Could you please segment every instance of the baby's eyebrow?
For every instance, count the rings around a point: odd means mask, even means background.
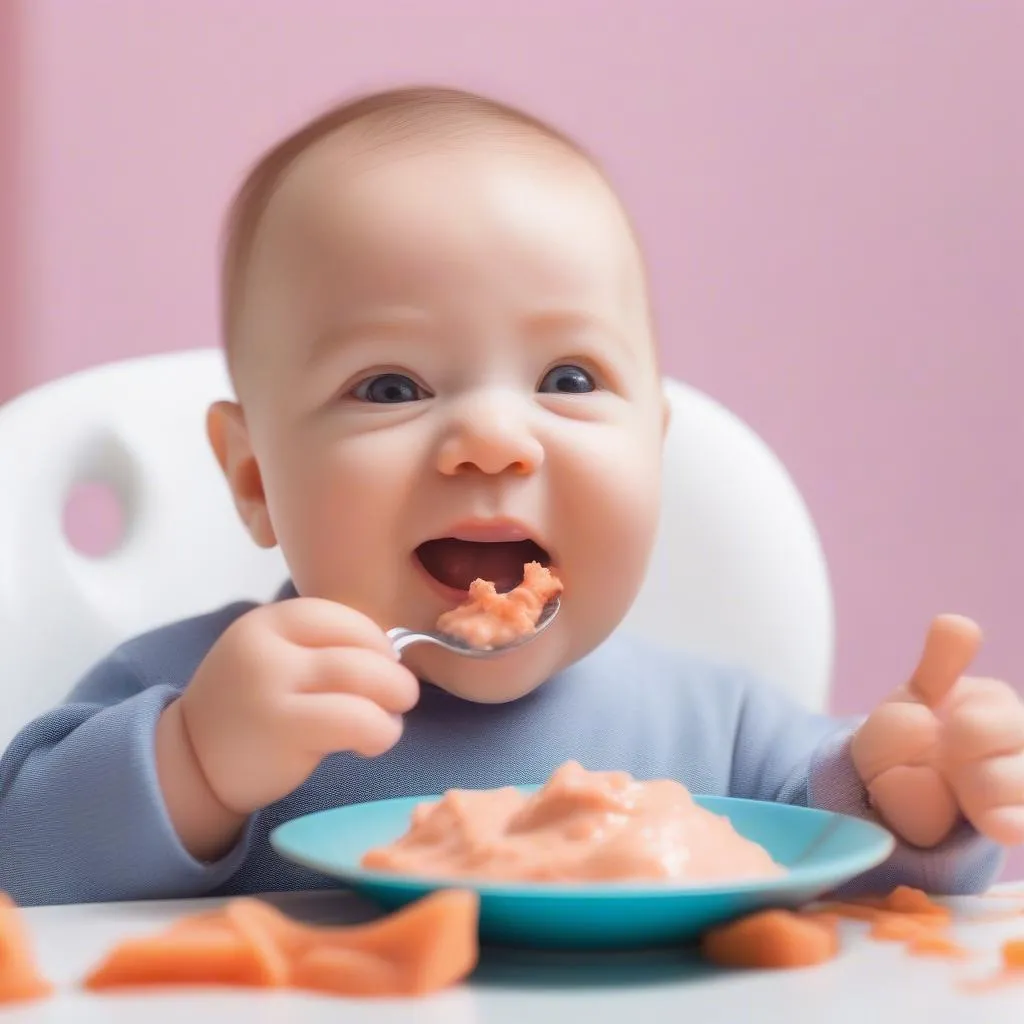
[[[429,317],[420,310],[397,308],[335,323],[319,334],[309,347],[308,362],[314,364],[341,348],[356,342],[370,342],[383,339],[407,337],[423,330],[429,323]]]
[[[578,310],[566,309],[550,309],[531,313],[521,319],[521,327],[525,336],[539,340],[552,339],[556,340],[572,334],[578,335],[584,332],[595,333],[619,341],[623,340],[622,329],[605,318],[595,314]]]

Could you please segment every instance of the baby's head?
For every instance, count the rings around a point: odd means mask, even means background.
[[[658,518],[661,452],[666,416],[651,326],[643,262],[627,217],[602,172],[574,143],[528,116],[487,100],[452,90],[418,89],[380,94],[336,109],[282,142],[259,162],[239,192],[229,221],[223,278],[223,330],[239,404],[219,403],[211,410],[208,430],[242,518],[258,545],[280,544],[299,594],[331,599],[353,606],[384,627],[430,628],[479,575],[508,590],[521,579],[523,563],[535,559],[553,565],[565,584],[562,614],[538,640],[502,658],[476,662],[423,646],[408,649],[405,660],[418,674],[463,697],[484,702],[516,699],[595,647],[620,623],[642,581]]]

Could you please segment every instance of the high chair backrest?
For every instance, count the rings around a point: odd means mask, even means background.
[[[288,574],[279,551],[258,550],[241,527],[205,435],[205,409],[213,399],[232,396],[221,352],[207,349],[130,359],[93,368],[41,386],[0,407],[0,748],[29,719],[61,700],[86,669],[128,636],[239,598],[269,599]],[[646,584],[624,626],[668,645],[746,665],[816,709],[826,702],[833,646],[832,603],[827,573],[815,530],[799,494],[777,459],[748,428],[709,397],[674,381],[665,382],[674,410],[665,458],[665,499],[661,530]],[[81,555],[67,541],[62,522],[68,494],[81,482],[105,483],[120,497],[125,526],[123,541],[102,559]]]

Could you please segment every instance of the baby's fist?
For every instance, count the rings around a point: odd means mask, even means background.
[[[852,739],[852,759],[881,818],[910,843],[927,848],[943,840],[962,814],[979,832],[1007,846],[1024,841],[1024,703],[1011,687],[998,680],[962,676],[980,647],[981,633],[975,622],[958,616],[940,616],[933,621],[920,662],[910,680],[871,714]]]
[[[231,624],[207,655],[179,701],[185,729],[207,783],[223,806],[244,815],[282,798],[303,783],[325,756],[342,750],[375,757],[395,745],[402,733],[401,716],[415,705],[419,691],[417,679],[398,660],[387,637],[375,623],[354,609],[326,600],[304,597],[257,607]]]

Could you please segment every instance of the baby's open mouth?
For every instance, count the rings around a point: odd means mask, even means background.
[[[510,592],[523,581],[524,564],[535,560],[545,566],[552,564],[547,552],[532,540],[490,542],[468,541],[447,537],[425,542],[415,549],[415,554],[426,571],[443,585],[465,592],[474,580],[480,578],[493,582],[498,592]]]

